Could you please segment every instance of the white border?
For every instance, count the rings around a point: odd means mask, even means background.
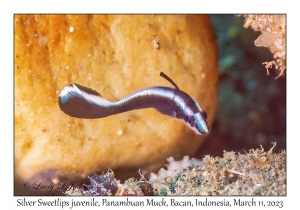
[[[17,0],[15,1],[1,1],[0,6],[1,14],[0,19],[1,31],[0,35],[1,45],[1,64],[0,77],[2,81],[0,87],[2,91],[0,115],[1,117],[1,177],[1,206],[13,207],[17,205],[17,200],[21,197],[13,197],[13,99],[13,14],[17,13],[116,13],[200,13],[204,14],[211,13],[233,14],[250,13],[287,13],[288,28],[287,39],[288,50],[287,69],[287,156],[288,163],[287,197],[260,197],[259,199],[267,200],[271,198],[274,200],[284,200],[284,210],[293,207],[298,206],[299,192],[299,182],[297,178],[299,175],[299,138],[296,137],[299,124],[299,81],[299,64],[297,63],[299,55],[298,51],[299,41],[299,12],[296,10],[297,6],[293,2],[273,0],[237,1],[228,0],[224,1],[205,1],[195,0],[191,1],[187,0],[183,1],[176,0],[168,1],[156,0],[146,1],[130,0],[124,1],[120,0],[98,1],[66,1],[58,0],[47,1]],[[194,199],[192,196],[185,199]],[[64,199],[71,200],[71,198],[62,198]],[[27,199],[34,199],[34,197],[30,197]]]

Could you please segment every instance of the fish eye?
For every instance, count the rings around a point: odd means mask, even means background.
[[[207,114],[204,110],[203,112],[203,115],[206,120],[207,118]]]

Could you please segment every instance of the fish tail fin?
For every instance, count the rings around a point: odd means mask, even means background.
[[[68,115],[74,117],[78,118],[93,119],[98,118],[105,117],[109,115],[108,108],[112,103],[103,98],[98,92],[90,88],[85,87],[75,83],[68,86],[66,86],[62,91],[58,99],[59,106],[62,111]]]

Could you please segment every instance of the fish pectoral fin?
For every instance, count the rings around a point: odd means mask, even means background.
[[[171,107],[166,104],[162,104],[158,109],[157,107],[157,111],[161,113],[162,114],[167,115],[172,117],[176,117],[176,113]]]

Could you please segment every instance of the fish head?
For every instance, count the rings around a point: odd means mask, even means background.
[[[206,114],[203,110],[202,112],[198,112],[186,117],[185,122],[190,129],[191,129],[198,134],[203,135],[209,134],[210,131],[208,123],[206,121]]]

